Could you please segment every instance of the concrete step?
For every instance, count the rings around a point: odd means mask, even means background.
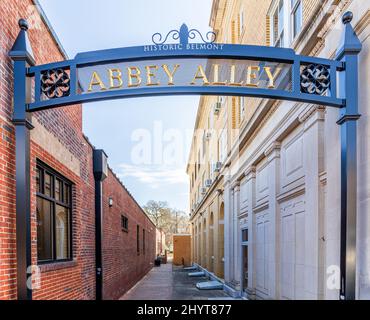
[[[188,273],[188,276],[191,277],[202,277],[206,276],[205,272],[201,271],[200,272],[196,272]]]
[[[206,300],[219,300],[221,301],[226,300],[224,301],[231,300],[242,300],[242,299],[230,297],[216,297],[214,298],[209,298]]]
[[[185,271],[190,271],[188,272],[192,271],[196,271],[199,269],[197,267],[193,266],[191,267],[186,267],[182,269]]]
[[[196,287],[200,290],[223,290],[223,284],[217,281],[209,281],[205,282],[200,282],[196,284]]]

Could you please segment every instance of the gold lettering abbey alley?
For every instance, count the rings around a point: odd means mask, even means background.
[[[250,62],[234,64],[195,64],[186,62],[183,64],[179,63],[169,64],[151,64],[140,66],[110,67],[89,71],[87,92],[93,92],[110,90],[127,88],[159,86],[232,86],[271,89],[276,89],[276,80],[281,72],[282,68],[275,66],[251,65]]]

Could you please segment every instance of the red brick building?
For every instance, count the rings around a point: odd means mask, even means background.
[[[108,176],[103,185],[104,213],[103,226],[104,224],[103,262],[103,295],[104,299],[116,299],[120,297],[135,284],[152,268],[155,257],[156,227],[146,215],[131,195],[125,188],[110,169]],[[112,202],[110,207],[109,203],[110,198]]]
[[[93,170],[93,148],[82,132],[82,105],[69,107],[37,112],[31,115],[32,124],[35,128],[31,132],[31,222],[32,269],[34,277],[33,299],[96,299],[95,232],[95,184]],[[36,64],[65,60],[67,57],[40,8],[31,0],[1,0],[0,5],[1,26],[0,31],[0,300],[17,299],[17,262],[16,239],[15,184],[15,128],[12,121],[13,105],[13,66],[8,54],[19,32],[18,21],[21,18],[29,19],[32,23],[28,32]],[[110,170],[108,177],[103,184],[103,228],[106,235],[103,239],[103,297],[110,299],[119,297],[151,268],[155,253],[155,228],[139,206]],[[109,196],[113,201],[113,206],[109,207]]]

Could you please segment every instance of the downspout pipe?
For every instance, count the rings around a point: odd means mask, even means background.
[[[103,234],[103,181],[107,178],[108,174],[108,167],[107,160],[108,158],[106,154],[103,150],[93,150],[93,168],[95,183],[95,244],[96,266],[96,300],[103,300],[103,256],[102,252]]]

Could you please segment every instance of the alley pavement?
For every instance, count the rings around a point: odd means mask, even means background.
[[[137,284],[123,296],[120,300],[196,300],[231,299],[223,290],[198,290],[195,285],[199,282],[209,280],[205,277],[197,278],[192,278],[188,277],[188,272],[184,271],[182,267],[173,266],[171,263],[166,264],[162,264],[161,267],[155,267]]]

